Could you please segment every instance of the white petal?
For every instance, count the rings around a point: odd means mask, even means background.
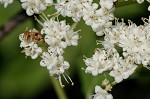
[[[122,76],[116,76],[115,79],[116,83],[120,83],[123,79]]]

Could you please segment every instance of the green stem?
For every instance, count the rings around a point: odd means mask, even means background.
[[[92,96],[93,90],[94,92],[93,86],[95,86],[97,81],[97,79],[94,79],[90,81],[90,84],[87,90],[88,90],[86,97],[86,99],[88,99]],[[96,87],[94,87],[94,88],[95,88]]]
[[[58,99],[68,99],[63,89],[60,85],[58,81],[53,77],[50,77],[53,85],[56,93],[58,97]]]

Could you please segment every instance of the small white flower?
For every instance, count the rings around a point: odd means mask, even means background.
[[[57,11],[58,14],[59,12],[62,16],[67,17],[65,16],[72,17],[73,21],[75,22],[79,22],[82,16],[82,11],[83,5],[81,4],[86,3],[90,3],[93,1],[91,0],[57,0],[57,4],[55,4],[55,8]]]
[[[0,0],[0,3],[5,5],[3,6],[6,8],[9,4],[13,3],[13,0]]]
[[[83,19],[87,25],[91,26],[94,32],[96,32],[97,37],[98,36],[102,36],[104,33],[103,29],[104,31],[104,29],[109,27],[112,26],[112,22],[110,21],[114,20],[114,16],[111,10],[104,8],[103,7],[98,9],[98,4],[95,3],[91,4],[87,3],[82,4],[84,5],[83,12]]]
[[[62,55],[64,52],[63,48],[62,48],[58,46],[50,46],[47,48],[49,53],[56,55]]]
[[[78,45],[78,41],[79,37],[78,33],[73,31],[73,29],[70,25],[66,25],[66,21],[55,21],[53,18],[49,20],[48,18],[43,24],[42,23],[43,29],[41,31],[42,34],[46,34],[45,37],[45,42],[50,46],[57,46],[57,48],[63,48],[63,49],[67,47],[68,46],[72,46],[70,45],[76,46]]]
[[[41,55],[42,59],[40,63],[40,65],[45,67],[46,66],[49,71],[50,75],[53,76],[58,76],[62,74],[64,74],[65,70],[66,70],[70,67],[68,62],[66,60],[65,62],[63,56],[57,56],[53,54],[51,54],[47,52],[43,52],[42,57]]]
[[[70,77],[66,74],[65,73],[65,72],[70,66],[68,62],[66,60],[65,62],[63,56],[57,56],[52,53],[44,52],[43,51],[41,58],[42,56],[42,59],[40,63],[41,66],[47,67],[48,71],[49,69],[50,76],[54,76],[55,78],[59,80],[61,86],[64,87],[64,85],[63,85],[61,80],[61,76],[63,76],[63,77],[67,82],[68,83],[69,83],[67,79],[67,78],[68,78],[73,86],[73,83]],[[67,77],[66,79],[66,75]]]
[[[114,64],[113,69],[109,74],[110,76],[114,77],[115,81],[115,82],[119,83],[120,82],[124,79],[127,79],[130,75],[134,73],[134,72],[137,67],[137,65],[135,65],[127,60],[123,60],[120,56],[119,58],[119,54],[118,53],[114,54],[114,57],[112,58],[113,66]]]
[[[92,24],[97,23],[100,16],[101,15],[96,14],[96,11],[98,7],[98,4],[94,3],[91,5],[88,3],[86,3],[84,4],[85,8],[83,8],[83,19],[87,25],[94,25]]]
[[[114,4],[113,5],[114,1],[112,0],[100,0],[100,4],[102,8],[112,9]]]
[[[53,54],[51,54],[47,52],[43,52],[41,57],[42,57],[41,63],[40,61],[41,66],[46,66],[49,71],[50,69],[50,75],[52,76],[56,75],[60,75],[64,73],[64,71],[68,69],[70,67],[68,62],[66,60],[65,62],[63,56],[57,56]]]
[[[22,3],[22,8],[26,10],[27,15],[31,16],[32,15],[35,13],[36,14],[38,14],[45,10],[46,10],[47,6],[52,5],[53,4],[53,0],[48,0],[50,1],[46,0],[20,0]]]
[[[100,87],[101,86],[96,85],[95,88],[95,93],[97,94],[93,95],[93,99],[113,99],[113,96],[110,94],[105,90]]]
[[[90,73],[94,76],[97,76],[99,74],[103,73],[103,72],[111,69],[112,68],[111,63],[111,61],[107,60],[107,56],[105,51],[103,50],[97,49],[95,53],[92,58],[86,58],[84,61],[87,66],[87,69],[86,67],[85,72]]]

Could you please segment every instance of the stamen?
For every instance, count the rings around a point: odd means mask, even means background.
[[[148,68],[146,69],[150,70],[150,67],[146,66],[143,67]]]
[[[41,14],[44,16],[43,19],[47,19],[45,21],[49,20],[45,14],[43,13]]]
[[[57,15],[56,18],[59,23],[59,19]]]
[[[47,17],[51,17],[51,14],[48,14]]]
[[[87,58],[84,54],[83,57],[84,58],[86,59]]]
[[[58,80],[59,78],[59,82],[62,88],[66,87],[64,86],[66,85],[63,85],[61,80],[61,76],[59,74]]]
[[[43,21],[47,21],[41,14],[40,16]]]
[[[85,70],[85,68],[81,68],[81,70]]]
[[[42,26],[45,25],[35,16],[34,15],[35,20]]]
[[[119,18],[115,18],[115,25],[117,25]]]
[[[112,85],[116,85],[117,83],[115,81],[110,84]]]
[[[98,51],[98,52],[102,51],[98,48],[95,48],[94,52]]]
[[[66,82],[69,84],[68,80],[67,79],[64,74],[62,74]]]
[[[76,28],[76,27],[78,23],[75,23],[71,25],[72,30],[73,29]]]
[[[81,29],[80,29],[74,32],[76,32],[77,33],[81,31]],[[74,29],[73,27],[72,29]]]
[[[128,22],[129,26],[133,24],[134,23],[130,20],[128,20]]]
[[[74,84],[70,77],[66,74],[65,74],[68,78],[70,80],[72,87]]]
[[[103,41],[97,40],[96,41],[97,46],[98,45],[103,43]]]
[[[105,53],[103,53],[106,58],[108,55],[107,56],[105,51],[102,51]],[[108,59],[108,58],[107,57],[107,59]]]
[[[122,18],[121,17],[122,25],[124,23],[124,19]]]
[[[147,21],[149,20],[146,18],[142,18],[144,17],[141,18],[144,23],[147,24],[149,23]]]

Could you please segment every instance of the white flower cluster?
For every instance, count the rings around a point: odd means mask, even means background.
[[[103,42],[104,48],[110,48],[115,46],[113,45],[116,45],[122,48],[123,48],[123,54],[124,58],[131,62],[138,64],[143,64],[143,66],[147,67],[147,65],[150,65],[150,46],[149,48],[150,40],[150,31],[149,33],[150,27],[150,19],[143,19],[143,20],[145,24],[140,26],[138,26],[135,24],[131,22],[129,22],[129,26],[122,22],[118,23],[117,24],[117,25],[111,28],[106,30],[105,33],[106,35],[104,39],[106,40]],[[148,22],[144,21],[147,20],[148,20]]]
[[[65,70],[67,70],[70,66],[68,62],[66,60],[65,62],[63,56],[59,55],[61,56],[57,56],[52,53],[47,52],[43,52],[41,58],[42,56],[42,59],[40,63],[41,66],[47,67],[48,71],[49,69],[50,76],[54,76],[55,78],[59,80],[61,86],[64,87],[64,85],[62,83],[61,79],[61,75],[64,77],[67,82],[68,83],[69,83],[67,79],[64,74]],[[73,86],[73,83],[68,75],[66,73],[67,78],[68,77],[72,84]]]
[[[109,75],[113,77],[114,77],[116,83],[118,83],[122,81],[124,79],[126,79],[133,73],[137,66],[127,60],[125,60],[121,57],[120,57],[118,52],[114,49],[113,49],[109,51],[105,50],[97,49],[95,52],[95,53],[92,58],[86,58],[84,61],[87,66],[87,69],[86,67],[85,72],[90,73],[94,76],[98,76],[96,75],[103,73],[105,71],[110,71]]]
[[[104,33],[105,33],[104,40],[105,41],[101,41],[101,44],[105,47],[102,49],[96,49],[95,54],[90,58],[88,58],[84,59],[84,61],[87,66],[85,70],[86,73],[90,73],[94,76],[98,76],[97,75],[102,73],[105,71],[109,71],[109,75],[113,77],[116,83],[120,83],[123,79],[127,79],[130,75],[134,73],[135,69],[139,66],[136,65],[142,64],[145,67],[149,69],[148,65],[150,65],[150,46],[149,48],[150,42],[150,18],[148,19],[143,18],[144,25],[137,26],[136,24],[130,21],[129,20],[129,25],[127,25],[122,21],[123,22],[118,22],[118,20],[116,20],[116,24],[109,28],[105,28]],[[120,56],[116,49],[116,47],[118,47],[122,48],[122,55]]]
[[[111,63],[112,65],[111,60],[108,60],[108,55],[105,55],[108,53],[104,50],[98,49],[96,49],[95,53],[92,58],[86,58],[84,61],[87,66],[89,66],[84,70],[88,73],[90,73],[94,76],[98,76],[96,75],[100,74],[105,71],[112,69]]]
[[[94,54],[91,58],[86,58],[84,61],[87,66],[85,70],[86,73],[90,73],[94,76],[98,76],[96,75],[101,74],[106,71],[109,71],[109,75],[112,77],[114,77],[115,82],[113,83],[119,83],[124,80],[122,79],[127,79],[130,75],[134,73],[134,72],[137,67],[137,65],[136,65],[132,62],[130,62],[130,61],[119,56],[119,54],[116,50],[116,49],[112,48],[114,49],[105,50],[97,49],[96,50]],[[107,91],[111,91],[112,86],[110,85],[112,84],[107,84],[105,81],[105,84],[102,84],[106,87],[104,91],[100,86],[96,86],[95,89],[95,93],[97,94],[95,94],[93,99],[113,99],[112,95],[108,93],[107,92]]]
[[[13,3],[13,0],[0,0],[0,3],[5,5],[3,6],[6,8],[9,4]]]
[[[25,56],[31,56],[32,60],[33,59],[37,58],[40,53],[42,55],[40,55],[42,59],[40,63],[41,66],[47,67],[48,71],[49,69],[50,76],[54,76],[55,78],[59,80],[61,86],[64,87],[61,80],[61,76],[63,76],[65,80],[66,80],[68,84],[69,82],[67,79],[69,79],[73,86],[73,83],[71,79],[65,72],[70,66],[68,62],[63,60],[65,59],[64,58],[62,54],[64,53],[64,49],[68,46],[77,46],[78,44],[79,34],[78,36],[78,31],[74,32],[72,27],[71,26],[66,24],[66,21],[55,21],[55,19],[53,18],[49,19],[43,14],[44,15],[43,20],[44,18],[44,23],[37,19],[37,20],[43,27],[40,34],[35,29],[27,31],[19,36],[20,40],[21,40],[20,47],[23,48],[24,48],[22,52],[23,52],[27,55]],[[44,40],[47,44],[48,45],[47,50],[47,52],[42,52],[42,51],[41,47],[38,47],[37,42],[39,41],[43,41],[41,34],[44,35]],[[67,78],[66,77],[67,75]]]
[[[53,0],[20,0],[22,4],[22,8],[25,9],[26,9],[26,11],[27,15],[31,16],[32,15],[35,13],[36,14],[38,14],[44,11],[44,9],[45,11],[47,7],[53,4]]]
[[[66,21],[55,21],[55,18],[48,19],[46,15],[43,14],[44,17],[41,18],[45,21],[42,23],[41,21],[36,18],[36,20],[44,27],[41,29],[41,33],[34,29],[32,30],[28,30],[24,33],[20,34],[19,39],[20,37],[21,42],[19,47],[24,48],[22,52],[24,52],[26,56],[31,56],[32,59],[34,59],[38,57],[40,55],[42,59],[40,63],[41,66],[47,67],[48,71],[49,69],[50,76],[54,76],[55,78],[59,80],[61,86],[64,87],[63,83],[62,85],[61,77],[65,77],[64,78],[67,82],[67,83],[71,82],[72,86],[73,84],[73,83],[71,79],[65,72],[70,66],[68,62],[64,60],[63,53],[64,53],[64,49],[68,46],[77,46],[78,44],[79,34],[78,36],[78,31],[75,31],[74,33],[74,27],[70,27],[72,26],[66,24]],[[37,46],[37,43],[42,41],[42,42],[44,41],[47,45],[48,46],[46,52],[42,51],[42,48]],[[42,34],[44,36],[44,40],[42,36]],[[69,80],[69,81],[67,80],[68,78]]]
[[[91,0],[90,1],[88,0],[57,0],[57,2],[55,6],[55,8],[57,11],[58,14],[59,12],[62,16],[67,17],[65,16],[71,17],[72,17],[72,18],[75,22],[79,22],[82,16],[82,10],[83,6],[82,3],[87,2],[87,3],[91,3]]]
[[[112,23],[111,20],[114,20],[113,10],[114,8],[114,2],[116,2],[116,0],[100,0],[100,4],[98,5],[97,3],[93,3],[92,4],[93,0],[74,0],[76,1],[72,0],[57,0],[57,5],[56,3],[55,7],[57,11],[57,13],[61,13],[62,16],[67,17],[65,16],[72,17],[72,19],[76,22],[80,21],[80,20],[83,16],[83,19],[87,25],[91,26],[94,31],[95,31],[98,36],[102,36],[103,34],[102,29],[104,29],[104,27],[110,27]],[[100,9],[99,7],[100,5]]]
[[[54,48],[58,48],[63,49],[67,47],[68,46],[72,46],[70,45],[76,46],[78,45],[78,41],[79,37],[78,33],[73,31],[73,29],[70,25],[66,25],[66,21],[55,21],[52,17],[50,20],[46,19],[48,20],[44,20],[46,21],[42,24],[43,28],[41,31],[42,34],[45,34],[45,42],[50,46],[49,49]],[[62,50],[59,50],[58,53],[56,49],[57,54],[61,54],[63,53]],[[52,53],[54,53],[53,51]]]
[[[134,73],[135,69],[138,67],[137,65],[141,64],[149,69],[148,65],[150,65],[150,46],[149,48],[150,42],[150,31],[149,33],[150,27],[150,17],[149,19],[145,19],[143,18],[144,25],[137,26],[136,24],[129,21],[129,25],[127,25],[122,21],[123,22],[118,22],[118,20],[116,20],[116,24],[109,28],[105,28],[104,32],[105,34],[104,39],[105,40],[101,42],[104,47],[104,49],[96,49],[95,54],[90,58],[86,58],[84,61],[87,66],[85,70],[86,73],[90,73],[94,76],[98,76],[97,75],[102,73],[105,71],[109,71],[109,75],[113,77],[116,83],[120,83],[123,79],[127,79],[130,75]],[[116,49],[116,45],[117,46],[123,49],[122,56],[122,58],[119,54]]]
[[[47,51],[49,52],[43,52],[41,57],[42,59],[40,63],[41,66],[47,67],[51,76],[55,76],[59,81],[62,87],[64,86],[61,81],[61,76],[63,76],[65,80],[69,83],[67,80],[66,75],[71,82],[73,86],[73,83],[68,75],[65,74],[65,70],[67,70],[70,66],[68,62],[66,61],[64,61],[64,57],[61,55],[64,53],[64,49],[68,46],[77,46],[78,44],[79,34],[78,36],[78,31],[74,32],[72,27],[71,26],[66,24],[66,21],[55,21],[55,18],[48,19],[43,13],[43,15],[44,23],[37,19],[37,20],[43,27],[40,34],[45,35],[44,40],[47,44],[48,46]]]
[[[93,99],[113,99],[113,96],[110,94],[105,90],[100,87],[101,86],[96,85],[95,88],[95,93],[97,94],[93,95]]]

